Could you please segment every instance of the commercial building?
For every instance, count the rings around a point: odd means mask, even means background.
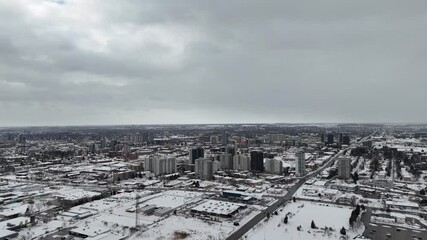
[[[220,201],[216,200],[207,200],[207,201],[197,206],[192,208],[191,211],[193,213],[197,213],[207,215],[217,216],[226,218],[230,218],[241,209],[243,209],[247,207],[247,205],[233,202]]]
[[[364,146],[368,148],[368,149],[372,149],[373,148],[373,144],[372,140],[367,140],[369,141],[366,141],[362,143],[363,145]]]

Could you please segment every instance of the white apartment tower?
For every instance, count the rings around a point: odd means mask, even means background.
[[[156,158],[152,156],[150,156],[150,157],[144,160],[144,169],[147,171],[151,171],[156,176],[169,174],[177,172],[176,171],[176,160],[174,157],[166,158],[164,157],[160,158]]]
[[[195,160],[195,173],[198,178],[207,180],[211,180],[213,177],[213,161],[208,159],[202,158],[200,158]]]
[[[250,157],[249,159],[246,155],[240,154],[233,156],[233,168],[234,170],[245,171],[250,170]]]
[[[144,160],[144,170],[147,171],[154,172],[154,168],[155,158],[152,156],[150,156]]]
[[[278,174],[282,174],[283,172],[283,168],[282,161],[277,159],[271,159],[269,158],[265,160],[265,172],[267,173]]]

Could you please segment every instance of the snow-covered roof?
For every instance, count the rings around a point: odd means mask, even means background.
[[[78,234],[85,235],[89,237],[95,237],[99,235],[110,231],[110,228],[101,226],[93,225],[85,225],[83,224],[78,227],[74,229],[70,230],[70,232],[76,233]]]
[[[228,215],[231,214],[240,208],[246,206],[245,204],[241,204],[232,202],[221,201],[213,200],[209,200],[191,209],[192,210],[199,212],[204,212],[212,214],[224,215]]]

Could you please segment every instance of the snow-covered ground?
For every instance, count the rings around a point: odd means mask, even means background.
[[[18,239],[29,239],[47,234],[57,230],[58,228],[66,226],[66,225],[65,221],[59,220],[53,220],[46,224],[40,224],[36,226],[28,228],[24,228],[19,232],[19,236]]]
[[[155,204],[156,206],[161,207],[167,207],[176,208],[183,205],[200,199],[201,196],[203,196],[203,193],[194,192],[178,191],[174,191],[170,190],[172,191],[166,191],[146,198],[146,199],[142,198],[140,201],[145,205]],[[151,198],[154,197],[156,198]]]
[[[347,236],[352,237],[363,233],[364,228],[362,223],[360,228],[353,230],[349,229],[349,218],[353,209],[346,207],[314,203],[310,202],[301,202],[291,203],[282,208],[278,211],[278,215],[271,215],[270,219],[262,222],[246,235],[247,239],[251,240],[266,239],[272,240],[279,239],[297,239],[312,240],[337,239],[341,236],[340,231],[341,227],[345,227],[347,231]],[[318,229],[311,229],[311,223],[313,220]],[[283,221],[287,213],[288,215],[288,223],[284,225]],[[322,230],[326,226],[333,229],[332,231],[328,230],[329,231]],[[301,231],[296,230],[298,226],[301,226]]]
[[[193,240],[216,239],[225,239],[228,235],[234,228],[234,226],[227,222],[214,222],[206,221],[195,218],[188,218],[180,216],[172,216],[150,227],[147,231],[143,232],[136,233],[128,240],[147,239],[184,239],[188,240],[195,239]],[[186,235],[186,237],[179,237]]]

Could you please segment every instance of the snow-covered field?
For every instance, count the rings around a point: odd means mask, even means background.
[[[301,202],[291,203],[282,208],[278,211],[278,215],[272,215],[268,221],[263,221],[246,235],[249,240],[267,239],[271,240],[280,239],[297,239],[312,240],[337,239],[341,236],[340,229],[344,226],[347,230],[347,236],[352,237],[363,233],[364,228],[363,226],[355,230],[349,230],[349,218],[353,209],[346,207],[314,203],[310,202]],[[283,221],[286,214],[288,214],[288,223],[284,225]],[[313,220],[318,229],[311,229],[311,223]],[[332,231],[328,230],[329,231],[322,230],[326,226],[333,229]],[[298,226],[301,226],[301,231],[296,230]]]
[[[180,216],[172,216],[152,226],[150,226],[148,230],[144,232],[134,234],[129,240],[144,239],[184,239],[189,240],[194,239],[194,240],[217,239],[225,239],[232,230],[233,230],[234,226],[227,222],[211,222],[205,221],[195,218],[188,218]],[[180,233],[187,236],[180,238]]]
[[[143,198],[139,201],[141,202],[145,205],[155,204],[156,206],[161,207],[167,207],[176,208],[183,205],[196,200],[199,200],[202,195],[203,197],[203,193],[194,192],[176,191],[166,191],[146,198]],[[145,199],[151,199],[146,201],[145,200]]]

